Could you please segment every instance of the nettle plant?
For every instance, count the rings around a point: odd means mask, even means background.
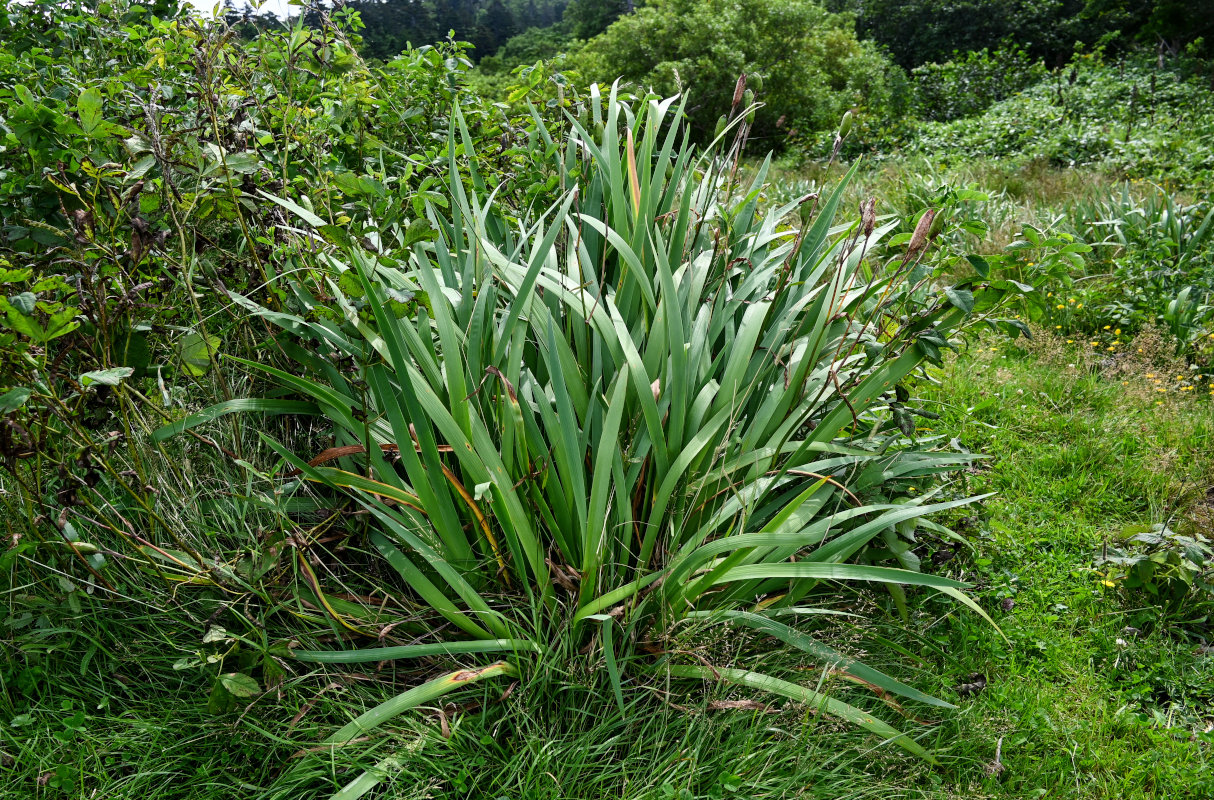
[[[1166,524],[1157,524],[1147,531],[1129,532],[1118,544],[1104,546],[1094,562],[1103,584],[1109,587],[1118,587],[1127,593],[1144,592],[1158,600],[1166,616],[1204,608],[1214,596],[1214,549],[1210,539],[1198,532],[1187,535],[1176,532]]]
[[[939,293],[923,263],[931,214],[900,250],[880,244],[898,222],[878,220],[870,203],[856,221],[837,220],[842,184],[794,229],[781,224],[803,199],[762,216],[756,211],[767,165],[746,190],[730,182],[735,165],[712,150],[698,155],[683,136],[674,100],[625,104],[592,88],[586,110],[554,156],[563,175],[579,175],[553,206],[510,220],[494,209],[493,192],[476,174],[450,182],[451,209],[428,207],[435,239],[415,243],[407,260],[391,262],[359,251],[317,258],[313,272],[285,282],[302,313],[262,309],[243,297],[236,302],[284,330],[284,349],[299,359],[292,371],[242,360],[309,402],[267,399],[223,404],[161,430],[160,439],[231,409],[310,411],[331,425],[333,447],[303,456],[268,438],[296,478],[281,489],[302,494],[308,485],[344,495],[359,519],[370,519],[369,543],[403,580],[402,592],[426,610],[426,639],[408,646],[293,652],[298,661],[346,664],[461,654],[467,667],[420,686],[353,720],[326,741],[344,744],[405,710],[472,682],[537,669],[548,659],[586,658],[622,709],[625,693],[658,680],[743,685],[805,702],[931,760],[915,739],[855,706],[809,687],[733,664],[710,664],[668,645],[679,626],[736,626],[777,638],[835,673],[888,697],[951,706],[835,650],[806,631],[838,583],[926,587],[980,611],[957,580],[920,573],[908,542],[917,524],[945,532],[924,517],[976,501],[910,489],[965,465],[971,457],[918,443],[904,382],[940,353],[972,313],[990,308],[1000,294],[975,278]],[[322,598],[336,625],[375,636]],[[486,667],[476,653],[501,659]]]

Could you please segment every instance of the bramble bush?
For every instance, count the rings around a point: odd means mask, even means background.
[[[477,151],[476,171],[502,188],[497,199],[508,216],[561,191],[533,121],[546,113],[559,131],[565,104],[527,106],[545,87],[526,85],[518,107],[492,105],[467,90],[465,46],[457,43],[407,50],[385,65],[366,65],[349,42],[359,17],[338,11],[317,30],[294,23],[243,41],[231,28],[170,9],[120,2],[74,5],[37,2],[9,7],[0,19],[0,460],[6,479],[0,498],[9,519],[27,521],[1,563],[10,567],[22,554],[82,566],[76,555],[59,547],[64,538],[97,532],[76,518],[93,504],[139,518],[155,509],[155,475],[148,474],[137,430],[144,415],[172,420],[198,394],[231,396],[230,376],[215,366],[220,352],[256,348],[257,337],[226,294],[232,290],[276,308],[284,302],[273,278],[300,269],[300,260],[322,244],[361,247],[388,259],[435,235],[425,210],[448,202],[452,161],[464,164],[474,138],[494,143]],[[454,105],[459,101],[467,140],[452,152],[447,139]],[[306,241],[288,233],[297,211],[322,219]],[[66,595],[108,585],[94,564]],[[217,451],[234,451],[206,438]]]
[[[1128,60],[1117,64],[1105,63],[1099,54],[1078,55],[1071,65],[976,116],[919,126],[907,146],[914,152],[949,161],[988,158],[1010,158],[1025,162],[1041,159],[1057,167],[1095,167],[1124,177],[1166,181],[1174,187],[1200,187],[1210,184],[1214,159],[1214,98],[1208,90],[1208,76],[1190,73],[1175,59],[1160,70],[1153,60]]]

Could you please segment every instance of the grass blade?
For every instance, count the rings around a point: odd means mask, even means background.
[[[930,763],[939,764],[929,752],[908,736],[864,711],[808,688],[764,674],[740,669],[687,665],[668,667],[670,677],[694,678],[707,681],[714,680],[750,687],[787,697],[795,701],[810,704],[824,712],[850,723],[899,746]]]
[[[342,745],[359,736],[367,734],[408,710],[430,702],[451,692],[480,681],[502,675],[517,676],[517,670],[511,663],[502,661],[479,669],[454,671],[409,690],[365,712],[326,739],[323,744]]]
[[[479,641],[447,642],[339,651],[315,651],[297,650],[290,653],[295,660],[312,663],[351,664],[446,655],[499,652],[540,652],[541,648],[536,642],[524,639],[494,639]]]

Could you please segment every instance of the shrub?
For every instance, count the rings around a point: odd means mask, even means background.
[[[1046,73],[1044,65],[1028,56],[1023,50],[1011,49],[991,51],[984,49],[963,54],[954,54],[954,59],[941,63],[929,63],[916,67],[911,73],[913,81],[913,111],[921,120],[944,121],[971,116],[1043,79]]]
[[[615,22],[574,56],[575,64],[588,79],[610,82],[620,77],[665,95],[687,94],[687,113],[697,140],[710,140],[719,117],[730,112],[736,79],[742,73],[760,75],[763,84],[752,81],[755,97],[764,104],[754,123],[754,137],[765,142],[778,142],[787,131],[810,132],[834,128],[847,108],[869,105],[883,107],[889,95],[885,77],[889,66],[872,45],[857,40],[848,18],[829,14],[811,0],[656,0]]]

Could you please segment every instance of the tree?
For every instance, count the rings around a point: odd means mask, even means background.
[[[1214,37],[1214,0],[952,0],[944,4],[936,0],[825,0],[831,10],[854,14],[858,36],[872,39],[887,47],[897,64],[909,69],[924,63],[949,61],[955,52],[963,53],[1012,45],[1057,67],[1068,61],[1077,42],[1092,45],[1102,42],[1127,46],[1135,42],[1154,44],[1161,41],[1173,52],[1200,37]]]
[[[359,12],[365,25],[363,54],[372,58],[389,59],[401,52],[408,42],[416,46],[436,43],[446,38],[449,32],[453,32],[456,39],[473,43],[477,59],[491,55],[508,40],[522,31],[549,24],[559,19],[566,7],[567,0],[346,0],[345,5]]]
[[[821,130],[835,126],[846,109],[859,105],[882,105],[888,96],[886,73],[890,66],[871,44],[858,41],[849,17],[831,14],[811,0],[656,0],[621,18],[572,57],[584,77],[608,82],[620,76],[664,95],[683,92],[689,97],[687,110],[693,129],[701,139],[711,135],[719,116],[729,111],[738,74],[762,74],[764,85],[757,98],[766,104],[757,116],[753,134],[759,137],[775,137],[782,129]]]
[[[1145,43],[1161,43],[1175,55],[1181,48],[1199,39],[1209,39],[1214,36],[1214,0],[1155,0],[1149,3],[1138,0],[1088,0],[1082,15],[1088,19],[1102,21],[1111,28],[1115,27],[1123,36]],[[1207,55],[1213,42],[1209,42],[1204,49]]]
[[[562,52],[566,52],[575,41],[569,31],[569,26],[563,22],[552,26],[531,28],[510,38],[491,56],[483,58],[478,65],[480,71],[487,74],[506,74],[516,66],[533,64],[537,61],[550,59]]]
[[[485,44],[483,55],[493,53],[510,38],[520,32],[514,16],[501,0],[492,0],[481,13],[480,20],[480,27],[487,31],[490,38]]]
[[[633,13],[638,3],[633,0],[572,0],[565,11],[564,19],[572,28],[572,32],[578,38],[589,39],[605,31],[612,23],[623,15]]]
[[[363,34],[363,54],[369,57],[387,60],[393,58],[405,49],[407,44],[421,45],[433,43],[442,39],[446,33],[446,29],[441,29],[431,3],[420,0],[351,0],[344,5],[359,12],[365,27]]]
[[[897,63],[908,69],[923,63],[948,61],[953,53],[995,49],[1006,43],[1012,43],[1036,57],[1058,64],[1068,60],[1075,41],[1091,39],[1090,22],[1080,18],[1086,0],[953,0],[945,4],[934,0],[827,0],[831,9],[855,14],[857,34],[886,46]]]

